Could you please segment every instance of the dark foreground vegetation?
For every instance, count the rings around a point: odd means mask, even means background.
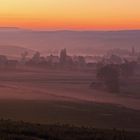
[[[123,130],[112,129],[108,130],[102,129],[96,129],[89,127],[90,128],[84,127],[79,127],[67,125],[62,125],[58,124],[52,125],[44,125],[27,123],[20,121],[21,122],[16,122],[9,120],[0,120],[0,140],[140,140],[140,133],[138,132],[130,132]]]

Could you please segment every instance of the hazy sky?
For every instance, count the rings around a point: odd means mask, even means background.
[[[98,29],[96,30],[102,29],[106,30],[107,29],[140,29],[140,0],[0,0],[0,26],[15,26],[27,28],[52,29]]]

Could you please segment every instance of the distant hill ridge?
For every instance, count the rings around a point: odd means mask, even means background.
[[[136,50],[140,51],[140,30],[130,30],[110,31],[80,31],[68,30],[48,31],[28,30],[20,28],[12,27],[1,27],[0,30],[0,47],[2,43],[3,44],[15,44],[18,46],[22,46],[26,48],[28,48],[32,50],[37,50],[44,54],[50,54],[50,53],[54,54],[58,54],[62,48],[66,48],[70,54],[74,54],[74,55],[78,54],[84,55],[82,54],[91,55],[102,54],[106,51],[110,49],[114,49],[118,48],[131,50],[130,49],[134,46]],[[5,29],[7,30],[2,30]]]
[[[32,55],[35,51],[31,49],[29,49],[22,47],[14,45],[0,45],[0,55],[5,55],[9,57],[20,57],[23,52],[27,51],[29,54],[30,55]]]

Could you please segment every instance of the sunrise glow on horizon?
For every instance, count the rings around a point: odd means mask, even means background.
[[[0,0],[0,20],[1,18],[0,27],[4,26],[11,27],[11,26],[18,27],[33,29],[64,29],[87,30],[109,30],[132,29],[140,29],[140,0]]]

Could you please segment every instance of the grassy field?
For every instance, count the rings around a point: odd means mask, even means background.
[[[92,89],[90,89],[89,84],[96,78],[94,73],[81,72],[67,71],[50,71],[48,70],[36,71],[32,71],[2,72],[0,74],[0,118],[16,120],[20,121],[21,120],[28,122],[38,123],[45,124],[51,123],[52,124],[56,123],[67,124],[71,124],[81,126],[90,126],[98,128],[115,128],[129,130],[140,130],[140,99],[136,97],[134,98],[126,96],[119,94],[113,94]]]
[[[50,125],[44,125],[36,124],[26,123],[22,121],[18,122],[17,121],[5,120],[0,120],[0,139],[3,140],[139,140],[140,138],[140,133],[138,132],[132,132],[123,130],[111,129],[99,129],[91,127],[77,127],[70,125],[62,125],[58,124]]]
[[[9,100],[1,101],[0,102],[0,114],[1,118],[7,119],[18,120],[25,120],[23,121],[29,122],[45,124],[52,123],[50,124],[58,123],[67,124],[71,124],[81,126],[90,126],[98,128],[114,128],[132,130],[140,130],[140,112],[135,110],[128,109],[121,107],[109,104],[104,104],[88,102],[84,102],[62,101],[42,101],[28,100],[30,101],[24,100]]]
[[[0,99],[15,99],[36,100],[67,100],[86,101],[104,103],[118,104],[129,108],[140,110],[140,96],[139,94],[135,94],[135,91],[130,97],[130,94],[123,93],[117,94],[113,94],[103,91],[98,91],[94,89],[91,89],[90,86],[91,82],[95,80],[95,73],[93,72],[88,73],[90,72],[70,71],[59,71],[51,70],[53,71],[48,70],[36,71],[31,70],[29,71],[5,72],[1,72],[0,75]]]

